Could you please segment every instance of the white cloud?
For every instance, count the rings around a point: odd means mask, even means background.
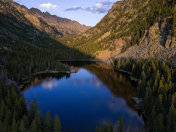
[[[107,0],[103,1],[105,0],[101,1],[92,6],[84,8],[80,6],[74,6],[65,10],[66,11],[75,11],[82,10],[94,13],[107,13],[112,6],[117,0],[108,0],[110,1]]]
[[[98,8],[102,8],[103,6],[103,4],[101,3],[97,3],[96,6]]]
[[[77,8],[79,6],[75,5],[74,4],[73,8]]]
[[[48,4],[40,4],[41,9],[42,8],[53,9],[57,7],[58,6],[50,3],[46,3]]]

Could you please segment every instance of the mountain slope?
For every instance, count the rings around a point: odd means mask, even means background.
[[[25,79],[29,77],[38,72],[52,70],[52,71],[69,70],[69,68],[61,63],[59,60],[79,59],[83,59],[91,57],[82,53],[77,50],[67,47],[55,40],[57,37],[61,37],[62,34],[60,33],[51,26],[47,24],[44,20],[40,19],[33,15],[29,13],[27,9],[17,4],[18,3],[0,1],[0,81],[4,78],[7,83],[15,81],[19,84],[23,83]],[[2,73],[2,78],[1,76]]]
[[[36,28],[42,32],[46,32],[47,34],[52,36],[55,37],[61,37],[62,35],[62,33],[61,33],[56,29],[48,24],[42,19],[37,17],[29,12],[29,10],[25,7],[18,4],[14,2],[6,2],[0,1],[0,13],[4,15],[5,16],[13,17],[15,19],[21,21],[26,24],[32,26],[36,27]]]
[[[82,25],[75,21],[72,21],[68,19],[59,17],[54,15],[52,15],[47,12],[44,13],[39,10],[35,8],[33,8],[29,9],[24,6],[20,5],[17,3],[10,0],[9,1],[5,0],[1,1],[0,5],[1,6],[0,13],[7,15],[13,14],[13,16],[17,19],[23,19],[23,21],[27,24],[31,24],[41,31],[45,32],[55,38],[58,38],[64,36],[62,35],[67,36],[76,35],[80,34],[84,32],[91,27],[83,25]]]
[[[59,17],[55,15],[51,15],[50,13],[46,12],[42,12],[39,10],[35,8],[31,8],[30,11],[30,12],[38,17],[42,18],[44,20],[50,25],[54,27],[59,31],[62,32],[63,35],[66,36],[76,35],[80,34],[84,32],[90,28],[89,26],[82,25],[79,23],[75,21],[74,21],[64,18]]]
[[[71,47],[75,47],[82,51],[93,55],[102,59],[107,59],[118,56],[125,57],[125,55],[120,54],[126,51],[127,53],[129,48],[135,46],[136,44],[140,47],[142,45],[148,44],[157,43],[157,46],[161,46],[168,55],[168,51],[176,45],[175,36],[174,32],[176,31],[175,22],[176,7],[175,6],[175,0],[122,0],[124,1],[119,1],[114,4],[112,8],[104,18],[94,27],[90,29],[82,35],[75,38],[65,38],[60,41],[65,43]],[[160,50],[156,51],[154,52],[160,52]],[[148,48],[151,45],[147,45]],[[131,57],[132,55],[127,56]],[[145,50],[147,49],[142,49]],[[136,55],[137,57],[137,52]],[[159,53],[154,53],[157,54]]]
[[[0,50],[2,46],[7,48],[8,46],[11,50],[11,47],[17,48],[15,47],[22,46],[20,49],[27,49],[27,47],[29,47],[33,49],[44,50],[48,50],[48,52],[52,52],[52,51],[49,50],[53,50],[53,54],[55,54],[56,57],[57,55],[57,59],[69,59],[73,57],[74,59],[78,58],[82,58],[86,57],[86,55],[74,49],[66,47],[66,46],[56,40],[56,38],[60,37],[63,35],[61,33],[56,30],[56,29],[49,25],[43,20],[29,13],[28,9],[13,2],[7,3],[9,2],[6,2],[0,1]]]

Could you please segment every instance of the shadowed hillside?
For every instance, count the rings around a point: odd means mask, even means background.
[[[0,1],[0,72],[1,70],[0,80],[4,80],[4,82],[12,83],[10,80],[16,81],[18,84],[24,80],[28,76],[34,73],[41,71],[51,70],[56,71],[69,70],[69,67],[62,64],[58,60],[81,59],[90,58],[90,56],[84,54],[75,49],[67,47],[55,40],[53,37],[60,36],[60,33],[55,32],[52,27],[40,21],[32,16],[24,15],[27,10],[26,8],[19,5],[15,3],[11,3],[5,2]],[[24,10],[22,14],[17,8],[20,8],[20,10]],[[34,23],[36,19],[36,26]]]

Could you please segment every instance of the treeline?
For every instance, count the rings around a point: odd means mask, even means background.
[[[57,61],[57,52],[47,49],[49,50],[38,48],[34,48],[31,46],[26,46],[26,48],[22,48],[24,47],[24,45],[20,45],[10,46],[7,44],[0,50],[0,67],[1,73],[7,73],[8,78],[12,80],[17,82],[18,84],[22,83],[22,82],[25,77],[29,77],[32,74],[40,71],[51,70],[59,71],[62,70],[68,70],[68,67],[66,67],[59,62],[60,61]]]
[[[55,115],[54,120],[52,120],[49,112],[46,113],[45,117],[43,117],[35,101],[32,101],[29,106],[30,106],[28,110],[27,108],[23,94],[16,94],[18,93],[14,87],[9,87],[5,84],[1,82],[0,83],[0,132],[60,132],[61,130],[61,124],[59,119],[57,115]]]
[[[123,121],[122,116],[119,116],[117,124],[114,126],[110,123],[111,124],[107,124],[103,126],[103,128],[98,126],[95,128],[95,132],[123,132]]]
[[[131,72],[131,76],[139,79],[137,89],[138,98],[139,97],[143,99],[143,107],[144,115],[147,119],[146,123],[149,128],[150,132],[175,132],[176,130],[176,70],[171,67],[170,65],[163,61],[163,62],[160,61],[156,59],[140,60],[141,59],[136,60],[130,59],[122,60],[118,59],[114,61],[114,68],[117,70],[122,69],[126,71]]]
[[[4,72],[7,73],[8,78],[12,80],[17,82],[18,84],[22,82],[24,78],[28,77],[32,74],[37,72],[49,70],[58,71],[66,71],[70,68],[62,64],[59,60],[64,60],[79,59],[90,58],[90,57],[81,53],[80,52],[70,48],[57,46],[60,43],[53,43],[52,45],[56,44],[56,48],[50,47],[48,45],[48,48],[42,47],[35,45],[27,43],[29,42],[25,42],[19,41],[21,42],[13,44],[10,40],[9,42],[0,42],[0,73]]]

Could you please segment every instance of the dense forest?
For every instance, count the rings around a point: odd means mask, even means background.
[[[59,132],[61,131],[61,124],[58,116],[56,114],[53,121],[51,118],[51,116],[49,112],[46,113],[45,117],[43,117],[39,109],[35,100],[30,102],[28,105],[29,105],[29,108],[27,108],[25,100],[23,94],[18,94],[17,90],[13,87],[9,87],[4,83],[0,82],[0,132],[52,132],[50,131]]]
[[[176,130],[176,77],[176,69],[168,64],[164,61],[162,62],[157,59],[139,60],[141,59],[135,60],[130,58],[125,60],[119,59],[115,60],[114,64],[114,68],[117,70],[122,69],[131,73],[131,76],[136,78],[138,79],[138,83],[137,90],[138,97],[143,99],[143,107],[144,117],[147,119],[146,124],[151,132],[175,132]]]

